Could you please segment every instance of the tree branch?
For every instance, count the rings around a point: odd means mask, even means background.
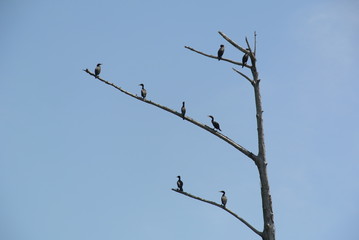
[[[213,58],[218,60],[218,57],[216,56],[207,54],[194,49],[195,48],[188,47],[190,46],[186,46],[184,47],[190,50],[200,54],[206,56],[210,58]],[[222,57],[221,60],[222,61],[226,61],[232,63],[236,65],[243,66],[243,65],[241,62],[237,62],[230,59],[227,59]]]
[[[232,68],[233,70],[242,76],[246,79],[253,85],[254,85],[254,81],[247,76],[241,72],[234,68]]]
[[[250,53],[249,55],[251,59],[252,65],[254,68],[255,66],[256,59],[255,55],[252,50],[248,41],[247,37],[246,36],[245,40]]]
[[[254,232],[258,235],[261,236],[262,236],[262,232],[259,231],[250,224],[247,221],[240,217],[236,214],[227,208],[224,208],[222,205],[215,202],[204,199],[193,195],[186,192],[180,191],[176,189],[171,189],[176,192],[184,195],[189,197],[200,201],[205,202],[218,207],[226,211],[239,220]]]
[[[228,37],[223,33],[219,31],[217,32],[227,41],[236,48],[242,52],[246,54],[247,52],[248,54],[248,51],[240,46],[231,39]]]
[[[228,143],[238,150],[251,159],[256,163],[257,159],[255,155],[239,144],[238,144],[228,137],[210,127],[195,120],[185,115],[184,119],[201,128],[211,133],[224,141]],[[165,106],[161,105],[150,100],[144,99],[141,97],[131,93],[114,84],[103,79],[98,76],[96,77],[94,73],[91,72],[87,69],[83,70],[89,74],[93,76],[99,80],[107,84],[132,97],[151,105],[155,106],[173,114],[181,118],[182,118],[182,114]]]

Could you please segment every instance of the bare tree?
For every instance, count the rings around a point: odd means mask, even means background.
[[[181,189],[171,189],[174,191],[189,197],[218,207],[231,214],[264,240],[275,240],[275,234],[274,217],[272,207],[272,203],[267,173],[267,167],[262,114],[263,114],[260,90],[260,80],[256,65],[256,33],[254,33],[254,47],[252,48],[249,43],[247,38],[245,39],[246,43],[246,48],[242,47],[221,32],[218,33],[233,46],[245,55],[247,59],[243,59],[241,63],[233,60],[220,57],[221,61],[225,61],[240,66],[245,67],[251,70],[251,77],[234,68],[232,69],[246,79],[252,86],[254,90],[256,112],[258,148],[258,153],[255,154],[248,150],[225,135],[208,126],[197,121],[181,113],[162,105],[147,99],[143,96],[138,96],[129,92],[118,86],[101,78],[99,74],[95,74],[86,69],[84,71],[101,81],[136,99],[152,105],[162,109],[188,121],[209,132],[231,145],[250,159],[257,167],[260,176],[263,219],[263,230],[258,230],[241,217],[226,207],[215,202],[207,200],[180,190]],[[207,57],[215,59],[219,59],[219,57],[204,53],[188,46],[185,46],[185,48]],[[251,61],[251,65],[246,64],[248,57]]]

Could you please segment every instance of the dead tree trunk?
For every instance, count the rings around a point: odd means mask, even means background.
[[[259,173],[261,185],[261,192],[263,216],[263,231],[258,230],[244,219],[229,209],[216,202],[204,199],[189,193],[181,191],[178,189],[171,189],[174,191],[189,197],[218,207],[229,213],[240,221],[256,234],[264,240],[275,240],[275,235],[274,216],[272,208],[272,203],[267,173],[267,163],[266,159],[263,122],[262,114],[263,114],[260,90],[260,80],[256,65],[256,32],[254,35],[254,47],[253,51],[246,37],[246,49],[240,46],[221,32],[218,33],[233,46],[243,53],[248,55],[251,61],[251,65],[224,58],[220,60],[251,69],[252,78],[249,77],[235,68],[232,69],[250,82],[254,89],[258,140],[258,154],[255,154],[248,150],[225,135],[206,125],[199,122],[172,109],[137,95],[131,93],[112,83],[105,80],[86,69],[84,71],[93,76],[97,79],[119,90],[129,96],[162,109],[188,121],[209,132],[230,144],[254,162],[257,167]],[[187,46],[185,48],[207,57],[217,59],[217,56],[204,53]]]
[[[254,87],[256,103],[256,110],[258,138],[258,144],[259,148],[256,162],[259,173],[261,185],[261,195],[262,199],[263,219],[264,224],[263,233],[263,237],[262,235],[263,240],[275,240],[275,232],[272,206],[272,202],[270,192],[270,188],[268,180],[267,171],[267,165],[265,151],[265,146],[263,129],[262,108],[260,91],[259,82],[258,78],[255,82]]]

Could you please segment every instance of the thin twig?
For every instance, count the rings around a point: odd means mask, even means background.
[[[177,189],[173,189],[172,187],[172,190],[176,192],[192,198],[200,201],[205,202],[218,207],[226,211],[239,220],[252,230],[252,231],[256,233],[257,235],[262,236],[262,232],[259,231],[250,224],[247,221],[240,217],[236,214],[227,208],[223,207],[222,205],[215,202],[204,199],[193,195],[186,192],[181,191]]]
[[[254,83],[254,81],[247,76],[241,72],[234,68],[232,68],[233,70],[242,76],[246,79],[253,85]]]
[[[245,39],[247,46],[249,50],[252,63],[253,66],[254,64],[253,60],[254,62],[255,60],[255,56],[252,50],[248,41],[247,36]]]
[[[246,36],[245,40],[249,50],[250,54],[249,54],[251,61],[252,65],[250,69],[251,69],[253,77],[254,84],[255,83],[259,83],[258,77],[258,73],[256,69],[256,57],[252,50],[248,41],[247,37]]]
[[[195,125],[196,125],[209,132],[228,143],[248,157],[254,161],[254,162],[257,161],[257,157],[251,152],[239,144],[238,144],[228,137],[210,127],[195,120],[185,115],[184,119],[190,122]],[[95,74],[91,72],[87,69],[83,70],[89,74],[93,76],[99,80],[107,84],[136,99],[152,105],[162,109],[175,115],[181,118],[183,118],[182,114],[165,106],[161,105],[150,100],[144,99],[141,97],[131,93],[118,86],[113,83],[107,81],[98,76],[95,76]]]
[[[190,50],[205,56],[210,57],[208,58],[218,59],[218,57],[216,56],[207,54],[197,50],[188,46],[186,46],[184,47]],[[221,61],[226,61],[232,63],[236,65],[242,66],[243,64],[241,62],[237,62],[230,59],[222,58],[221,57]]]
[[[256,57],[256,53],[257,39],[256,41],[257,37],[256,30],[254,33],[254,54]]]

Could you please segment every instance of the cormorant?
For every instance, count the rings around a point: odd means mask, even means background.
[[[177,176],[178,178],[177,184],[178,188],[179,191],[183,191],[183,182],[181,181],[181,177],[179,176]]]
[[[247,63],[249,55],[246,53],[245,53],[242,58],[242,65],[243,63],[242,68],[243,68],[246,63]],[[249,51],[248,47],[246,50]]]
[[[224,52],[225,49],[223,44],[221,45],[220,46],[220,47],[218,51],[218,60],[221,60],[222,56],[223,56]]]
[[[222,194],[221,200],[223,208],[224,207],[225,209],[227,201],[227,197],[225,195],[225,191],[220,191]]]
[[[183,101],[181,109],[183,121],[185,118],[186,109],[185,106],[185,102]]]
[[[147,94],[146,88],[145,90],[144,85],[145,84],[140,83],[142,84],[139,84],[139,86],[142,86],[141,93],[142,98],[145,99],[145,98]]]
[[[214,117],[210,115],[207,117],[210,117],[212,120],[211,121],[214,128],[219,130],[220,131],[221,131],[220,126],[218,122],[214,121]]]
[[[95,69],[95,77],[98,77],[101,71],[101,65],[103,64],[99,63],[98,63]]]

